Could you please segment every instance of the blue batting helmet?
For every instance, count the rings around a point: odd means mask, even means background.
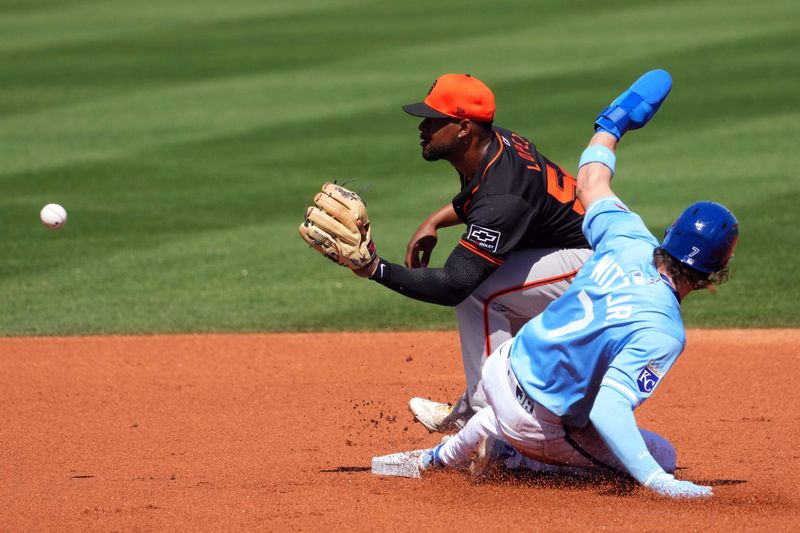
[[[708,201],[700,201],[689,206],[666,231],[662,246],[668,253],[683,263],[701,272],[711,273],[721,269],[725,266],[732,255],[738,238],[738,221],[730,211],[720,204]]]

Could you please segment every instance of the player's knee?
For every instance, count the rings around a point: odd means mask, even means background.
[[[648,449],[658,464],[668,473],[673,473],[676,468],[676,451],[673,445],[665,438],[655,433],[643,429],[639,429],[644,439]]]

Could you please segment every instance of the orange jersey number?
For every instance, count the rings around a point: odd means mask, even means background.
[[[577,214],[582,215],[585,213],[585,209],[576,197],[576,179],[562,170],[563,176],[562,182],[560,185],[556,169],[549,165],[546,165],[547,177],[547,192],[557,200],[562,203],[574,202],[572,208]]]

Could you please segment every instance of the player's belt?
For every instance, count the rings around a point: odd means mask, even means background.
[[[510,366],[510,361],[507,365],[507,374],[510,387],[513,392],[514,390],[515,397],[517,401],[524,410],[530,414],[533,414],[535,403],[526,393],[519,383]]]

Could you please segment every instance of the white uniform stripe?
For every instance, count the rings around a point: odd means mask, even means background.
[[[606,385],[610,387],[624,395],[632,403],[632,407],[636,407],[639,403],[638,397],[626,386],[606,376],[601,383],[601,386]]]
[[[548,331],[548,338],[558,338],[582,330],[594,320],[593,304],[591,299],[585,290],[581,290],[578,295],[578,299],[582,305],[584,313],[584,317],[553,330]]]

